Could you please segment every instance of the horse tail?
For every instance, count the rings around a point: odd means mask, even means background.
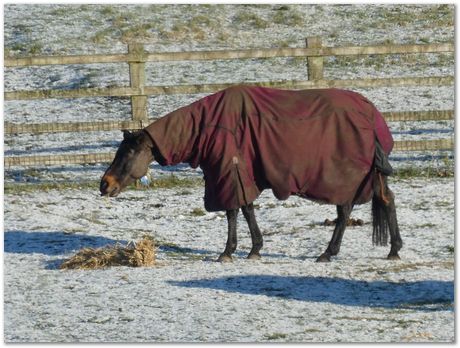
[[[372,202],[372,210],[373,232],[372,240],[374,245],[386,246],[388,241],[389,226],[386,206],[387,207],[391,198],[388,197],[389,190],[387,184],[387,177],[393,173],[393,169],[388,161],[388,156],[384,151],[377,138],[376,139],[376,148],[373,169],[374,173],[373,182],[373,190],[374,192]]]
[[[373,230],[372,241],[374,245],[382,246],[386,246],[388,241],[388,237],[389,227],[385,210],[385,204],[381,197],[379,193],[374,192],[372,200],[372,218]],[[381,176],[381,173],[376,173],[376,177]]]

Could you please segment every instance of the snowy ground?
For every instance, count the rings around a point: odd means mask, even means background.
[[[328,244],[333,228],[320,225],[327,218],[334,219],[335,209],[295,198],[280,203],[267,191],[258,200],[257,217],[266,239],[261,261],[254,262],[243,259],[251,247],[244,221],[240,219],[239,247],[234,264],[213,263],[226,243],[226,220],[223,213],[196,214],[202,207],[202,187],[128,191],[115,200],[105,201],[98,196],[96,184],[91,188],[6,193],[4,197],[4,336],[6,342],[119,342],[170,341],[295,342],[385,342],[408,341],[441,342],[454,341],[454,179],[393,180],[404,247],[401,262],[386,262],[387,248],[372,247],[369,205],[356,208],[353,217],[363,219],[367,224],[347,230],[340,255],[329,265],[313,262]],[[213,6],[5,5],[5,42],[6,56],[126,52],[125,38],[133,34],[152,51],[279,47],[305,47],[304,37],[323,36],[323,45],[336,46],[388,43],[427,43],[454,41],[453,6],[433,5],[363,5],[345,6],[321,5]],[[306,61],[301,59],[240,60],[242,61],[147,63],[147,84],[155,85],[306,79]],[[84,98],[34,101],[9,101],[4,103],[4,120],[11,122],[55,122],[130,119],[130,104],[126,98]],[[5,69],[5,91],[34,89],[99,87],[128,84],[128,68],[122,64],[85,65]],[[345,78],[454,75],[454,54],[357,58],[326,59],[325,73],[326,78]],[[97,271],[58,271],[57,265],[79,249],[135,240],[146,234],[152,235],[159,245],[157,268],[130,269],[121,267]],[[119,143],[122,134],[114,132],[5,136],[4,151],[6,156],[113,151]],[[408,87],[358,89],[382,111],[448,110],[454,108],[454,86],[434,87]],[[107,165],[36,168],[5,168],[5,183],[98,181]],[[454,120],[437,122],[393,122],[389,124],[396,140],[440,139],[454,136]],[[392,153],[393,167],[453,167],[453,152]],[[149,97],[149,117],[157,117],[191,102],[202,95]],[[153,165],[155,175],[200,176],[200,172],[180,166],[165,170]]]
[[[202,188],[128,191],[110,202],[99,197],[95,189],[5,194],[5,341],[10,342],[113,342],[174,341],[250,342],[271,341],[306,342],[399,342],[403,341],[444,342],[454,340],[454,179],[396,181],[392,185],[397,197],[399,219],[404,246],[401,253],[402,261],[392,262],[384,259],[390,248],[372,247],[369,205],[357,207],[353,216],[365,220],[365,226],[347,228],[340,255],[329,264],[315,264],[315,259],[326,247],[333,229],[322,225],[323,220],[334,218],[336,209],[295,198],[282,202],[276,200],[267,190],[258,201],[257,215],[265,240],[261,262],[244,259],[250,249],[250,238],[243,219],[239,219],[239,247],[233,264],[220,264],[214,261],[223,249],[226,239],[226,220],[223,213],[209,213],[198,217],[194,212],[201,207]],[[56,266],[79,249],[139,239],[144,233],[153,236],[158,244],[158,267],[134,269],[122,267],[93,271],[59,271]]]

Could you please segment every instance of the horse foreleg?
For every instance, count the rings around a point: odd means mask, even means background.
[[[237,216],[240,209],[233,209],[231,210],[227,210],[226,212],[228,224],[228,236],[225,250],[223,252],[219,257],[217,261],[220,262],[232,262],[232,255],[235,251],[237,246],[237,230],[236,232],[237,224]]]
[[[244,216],[248,224],[251,236],[252,242],[252,248],[248,256],[248,259],[260,259],[260,250],[263,245],[263,238],[259,228],[256,220],[254,211],[254,207],[252,203],[249,204],[241,208]]]
[[[337,205],[337,214],[338,216],[335,228],[330,242],[326,250],[316,261],[319,262],[329,262],[331,261],[330,257],[338,254],[340,249],[341,243],[343,236],[347,223],[349,217],[353,208],[353,204],[349,204],[345,205]]]

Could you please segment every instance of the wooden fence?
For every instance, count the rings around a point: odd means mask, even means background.
[[[123,129],[140,129],[151,122],[148,117],[148,96],[165,94],[206,93],[215,92],[234,84],[203,84],[164,86],[146,86],[145,64],[149,62],[201,60],[216,60],[285,57],[304,57],[307,61],[308,80],[286,81],[271,81],[251,83],[251,85],[298,89],[338,87],[347,88],[406,86],[437,86],[454,84],[454,76],[432,77],[414,77],[363,79],[350,79],[330,80],[324,79],[324,57],[337,56],[455,52],[453,43],[410,45],[356,46],[346,47],[324,47],[319,36],[306,39],[306,48],[258,49],[152,53],[147,52],[142,44],[136,43],[128,45],[127,54],[94,55],[54,56],[17,58],[9,58],[4,60],[5,67],[19,67],[45,65],[58,65],[126,62],[129,66],[130,87],[89,88],[68,90],[51,90],[13,91],[4,93],[4,101],[57,98],[103,97],[131,97],[132,120],[118,121],[24,124],[5,122],[5,134],[60,132],[77,132],[100,131]],[[5,157],[5,167],[16,166],[28,166],[66,164],[82,164],[104,162],[110,162],[115,153],[101,153],[97,154],[75,154],[40,156]],[[395,112],[383,113],[387,121],[453,120],[453,110],[439,110],[437,111]],[[400,141],[395,143],[395,150],[404,151],[417,151],[447,149],[453,149],[453,138],[428,141]]]

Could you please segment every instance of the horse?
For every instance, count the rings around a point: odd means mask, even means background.
[[[116,197],[122,190],[146,174],[151,162],[155,161],[163,166],[187,163],[194,168],[200,166],[204,174],[205,186],[204,204],[207,211],[226,211],[228,234],[225,249],[216,260],[229,263],[237,247],[237,217],[240,208],[249,227],[252,243],[247,259],[260,259],[263,237],[256,220],[253,203],[263,190],[271,189],[276,198],[283,200],[292,195],[323,203],[336,205],[338,215],[332,237],[325,251],[317,258],[317,262],[328,262],[339,252],[346,225],[354,205],[372,201],[373,244],[386,246],[390,234],[391,247],[387,259],[398,260],[402,242],[398,226],[394,196],[388,185],[388,177],[393,172],[387,158],[393,146],[392,136],[381,114],[369,100],[355,92],[337,89],[298,90],[294,91],[248,86],[234,86],[208,96],[159,118],[148,126],[136,132],[123,131],[123,139],[111,164],[101,178],[100,191],[102,196]]]

